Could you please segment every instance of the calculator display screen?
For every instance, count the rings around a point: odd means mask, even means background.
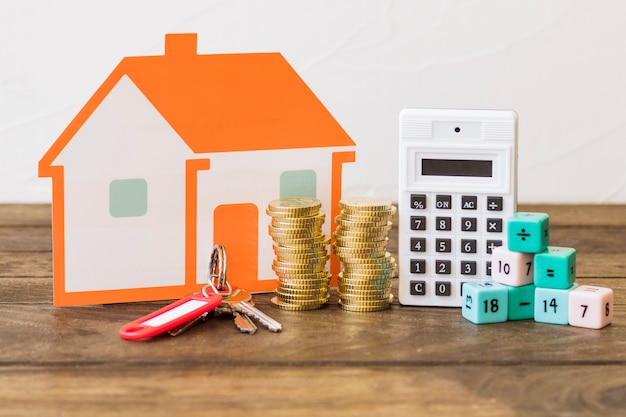
[[[466,177],[493,177],[493,161],[489,160],[448,159],[421,159],[422,165],[421,169],[423,176],[443,176]]]

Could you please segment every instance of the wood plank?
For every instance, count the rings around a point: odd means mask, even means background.
[[[579,226],[584,224],[586,226],[626,226],[626,205],[562,205],[540,204],[518,204],[518,211],[542,212],[550,215],[550,226]]]
[[[130,367],[116,363],[82,367],[15,367],[4,370],[0,376],[1,416],[135,416],[139,415],[162,416],[182,415],[275,416],[327,415],[344,417],[429,415],[444,416],[622,416],[626,405],[626,373],[622,365],[535,366],[521,365],[514,368],[493,366],[381,366],[375,367],[351,366],[347,367],[325,366],[284,367],[264,366],[227,366],[211,363],[208,356],[205,363],[183,368],[175,364],[151,364],[146,366]]]
[[[623,415],[626,404],[626,274],[624,267],[626,240],[625,206],[520,206],[520,210],[550,213],[554,245],[575,247],[578,252],[578,283],[612,287],[615,293],[614,322],[602,331],[538,323],[531,320],[477,326],[462,318],[459,309],[400,306],[396,300],[390,310],[374,313],[350,313],[339,309],[334,289],[328,306],[311,312],[286,312],[272,309],[268,294],[254,296],[256,305],[283,323],[284,331],[276,335],[261,329],[253,336],[239,334],[228,317],[212,317],[178,338],[165,336],[142,342],[126,342],[118,336],[120,326],[162,306],[163,302],[60,308],[52,307],[52,292],[49,205],[0,207],[0,416],[137,415],[281,415],[469,415],[529,416],[560,415]],[[397,295],[397,278],[392,283]]]
[[[47,227],[28,226],[8,227],[0,227],[0,252],[39,252],[43,251],[47,252],[51,252],[52,248],[52,238],[51,229]]]
[[[0,204],[0,226],[46,226],[51,227],[51,204]]]
[[[261,329],[253,336],[238,333],[230,317],[212,317],[177,338],[162,336],[146,342],[128,342],[119,338],[119,330],[123,325],[160,307],[164,303],[135,303],[99,306],[54,308],[49,305],[17,304],[0,304],[0,332],[2,339],[0,353],[0,366],[63,364],[85,365],[116,362],[132,365],[183,362],[188,365],[205,363],[208,356],[218,363],[269,364],[288,366],[315,365],[319,366],[356,364],[383,365],[419,364],[423,365],[480,364],[554,364],[595,362],[626,364],[626,358],[621,353],[626,351],[626,307],[623,298],[614,306],[614,322],[604,329],[596,330],[540,323],[531,320],[484,325],[475,325],[463,318],[459,308],[406,307],[394,304],[390,310],[374,313],[352,313],[341,310],[334,294],[329,304],[322,309],[304,312],[278,311],[269,306],[269,295],[255,297],[256,305],[283,324],[283,331],[277,334]],[[614,280],[619,282],[619,294],[625,294],[624,280]]]
[[[0,278],[5,277],[52,277],[52,253],[47,251],[42,252],[0,252]]]

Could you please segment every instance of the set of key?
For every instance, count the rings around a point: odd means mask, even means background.
[[[250,317],[254,317],[265,327],[270,331],[275,332],[279,332],[283,329],[281,324],[258,309],[251,303],[251,295],[246,291],[238,288],[232,291],[231,295],[223,299],[219,307],[213,310],[213,314],[219,315],[226,314],[231,314],[234,318],[234,324],[242,333],[255,334],[257,327]]]
[[[152,337],[166,332],[172,336],[179,335],[207,318],[209,314],[220,315],[228,314],[233,316],[235,325],[242,333],[253,334],[257,331],[257,327],[251,317],[255,319],[270,331],[279,332],[283,329],[280,323],[259,310],[251,303],[251,294],[240,288],[233,289],[226,279],[226,256],[224,246],[216,245],[212,253],[209,275],[209,283],[199,292],[186,297],[125,325],[120,330],[120,336],[126,340],[136,340]]]

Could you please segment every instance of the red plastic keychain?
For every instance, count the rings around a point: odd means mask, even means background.
[[[120,330],[120,336],[126,340],[137,340],[152,337],[164,333],[215,309],[222,301],[222,296],[218,293],[212,293],[203,291],[203,293],[197,293],[186,297],[125,325]]]
[[[175,335],[187,328],[186,324],[197,322],[200,318],[216,308],[222,303],[223,296],[228,297],[232,292],[232,288],[226,279],[226,253],[224,247],[220,245],[214,245],[209,270],[209,283],[203,287],[201,292],[185,297],[154,312],[124,325],[120,330],[120,336],[126,340],[137,340],[152,337],[176,329],[176,331],[170,334]]]

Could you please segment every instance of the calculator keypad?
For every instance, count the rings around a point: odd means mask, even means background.
[[[411,193],[409,198],[404,201],[410,205],[407,215],[408,225],[401,218],[400,226],[407,228],[399,235],[407,237],[401,240],[400,245],[405,245],[400,252],[408,255],[408,259],[404,259],[410,272],[410,279],[403,284],[410,286],[408,293],[412,296],[421,297],[434,295],[443,299],[438,303],[426,303],[432,305],[460,305],[461,283],[490,277],[491,253],[493,249],[506,243],[506,218],[513,213],[513,205],[512,197],[492,194],[446,193],[433,193]],[[459,300],[445,300],[456,296]]]

